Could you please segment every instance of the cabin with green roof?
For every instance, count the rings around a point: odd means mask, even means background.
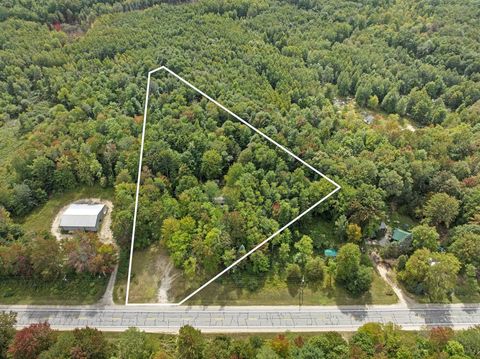
[[[412,237],[412,233],[406,231],[399,228],[395,228],[392,235],[392,240],[398,243],[402,242],[406,240],[410,240]]]

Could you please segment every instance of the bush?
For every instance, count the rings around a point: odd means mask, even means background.
[[[315,258],[312,258],[308,259],[305,268],[305,274],[307,279],[311,282],[320,282],[323,280],[324,276],[325,268],[325,264],[323,260],[319,257]]]
[[[373,278],[373,270],[370,268],[362,266],[359,269],[356,275],[352,277],[350,281],[344,286],[348,291],[354,295],[360,295],[366,292],[370,289]]]
[[[289,265],[288,263],[286,270],[287,276],[287,280],[292,282],[296,282],[300,281],[302,276],[300,267],[298,264],[294,263],[290,263]]]
[[[396,266],[397,271],[401,271],[405,269],[405,266],[407,262],[408,258],[406,255],[401,255],[398,259]]]
[[[200,331],[196,329],[189,325],[184,325],[180,330],[177,339],[177,354],[179,358],[188,359],[198,359],[202,358],[202,354],[205,344],[204,339]]]

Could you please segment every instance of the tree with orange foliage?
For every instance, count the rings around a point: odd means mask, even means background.
[[[448,342],[449,341],[453,338],[454,334],[454,330],[452,328],[444,327],[435,327],[430,330],[429,334],[429,338],[432,348],[433,351],[442,351]]]
[[[287,338],[283,334],[279,334],[276,338],[272,339],[270,343],[271,348],[282,358],[286,358],[289,356],[290,348],[290,344]]]

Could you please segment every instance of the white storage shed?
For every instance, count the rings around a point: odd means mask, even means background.
[[[65,231],[90,231],[97,232],[100,228],[100,224],[107,211],[107,207],[103,204],[71,204],[61,216],[60,224],[60,228]]]

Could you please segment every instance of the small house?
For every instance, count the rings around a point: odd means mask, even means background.
[[[100,229],[100,224],[107,211],[107,207],[103,204],[71,204],[62,215],[60,221],[60,229],[66,231],[87,231],[96,232]]]
[[[378,227],[376,231],[375,236],[377,241],[375,244],[379,245],[383,247],[388,245],[390,241],[389,233],[389,229],[387,225],[383,220],[380,225]]]
[[[378,238],[382,238],[386,235],[388,228],[385,222],[383,221],[382,221],[377,230],[377,236]]]
[[[403,242],[407,240],[411,240],[412,239],[412,235],[411,233],[406,231],[399,228],[395,228],[392,235],[392,240],[398,243]]]

